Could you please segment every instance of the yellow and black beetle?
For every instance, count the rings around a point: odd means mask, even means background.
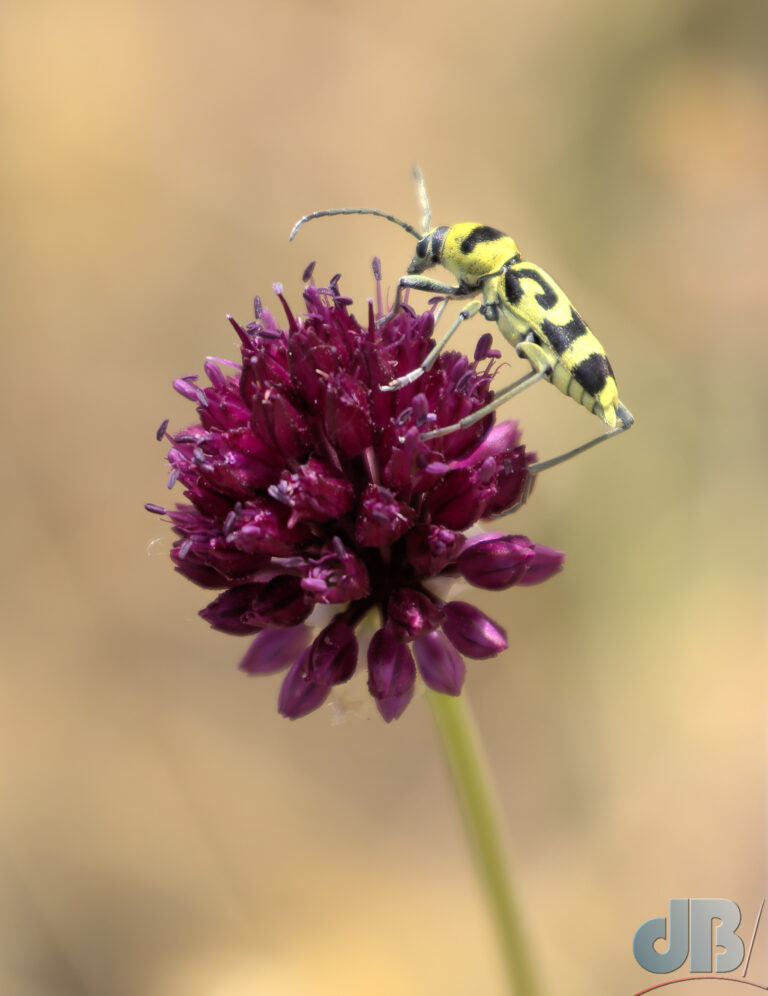
[[[424,433],[423,439],[448,434],[478,421],[511,397],[543,378],[603,420],[610,431],[556,457],[531,465],[532,475],[560,463],[631,427],[635,418],[620,401],[611,365],[601,344],[576,311],[564,291],[539,265],[523,260],[515,241],[498,229],[470,222],[432,228],[429,204],[421,169],[414,167],[423,214],[422,232],[393,215],[369,208],[345,208],[316,211],[298,220],[290,235],[291,240],[307,221],[321,217],[352,214],[371,214],[397,224],[417,239],[416,250],[405,275],[399,279],[394,304],[384,322],[398,311],[404,289],[425,291],[448,299],[483,295],[464,309],[419,367],[383,388],[394,391],[419,378],[433,363],[462,323],[479,312],[488,320],[496,323],[503,336],[531,366],[531,372],[497,393],[491,403],[454,425]],[[456,277],[456,286],[422,276],[425,271],[440,264]]]

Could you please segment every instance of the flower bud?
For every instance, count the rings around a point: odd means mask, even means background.
[[[540,583],[548,579],[562,569],[565,557],[564,553],[542,545],[534,544],[534,556],[519,584],[524,585],[532,585]]]
[[[312,599],[302,590],[300,578],[290,575],[278,575],[267,582],[250,586],[257,590],[250,607],[242,614],[244,622],[261,626],[293,626],[304,621],[312,610],[313,604]]]
[[[368,484],[363,494],[355,525],[355,540],[361,547],[375,547],[390,546],[412,526],[415,516],[414,510],[405,502],[397,500],[390,490],[377,485]]]
[[[387,614],[388,622],[398,636],[405,640],[410,640],[417,636],[431,632],[439,626],[442,618],[442,603],[422,590],[417,590],[411,587],[401,587],[391,594],[387,606]]]
[[[413,529],[409,534],[407,540],[407,554],[416,571],[423,576],[430,577],[438,574],[456,559],[465,544],[465,537],[460,533],[436,524],[431,524]]]
[[[370,642],[368,652],[368,687],[383,718],[387,723],[400,716],[413,695],[416,670],[413,658],[406,645],[399,641],[390,628],[384,626],[376,632]]]
[[[418,637],[412,642],[420,674],[427,685],[435,691],[451,695],[460,694],[465,675],[466,667],[463,659],[457,651],[440,633],[433,632]]]
[[[341,616],[337,616],[316,638],[312,644],[308,667],[308,674],[313,680],[326,685],[338,684],[349,680],[356,668],[358,655],[358,646],[354,631]]]
[[[281,629],[268,629],[257,635],[239,665],[240,670],[248,674],[270,674],[283,670],[295,661],[308,645],[311,631],[305,624]]]
[[[331,686],[316,681],[308,674],[307,667],[311,648],[307,648],[301,656],[289,670],[282,684],[278,699],[278,709],[281,715],[293,720],[306,715],[320,707],[329,695]]]
[[[492,590],[502,590],[521,581],[534,558],[534,545],[525,536],[507,536],[482,537],[475,542],[470,541],[456,561],[457,568],[468,582],[479,587]]]
[[[458,600],[447,604],[444,608],[444,615],[442,629],[459,652],[472,659],[484,659],[495,656],[508,646],[505,630],[474,606]]]

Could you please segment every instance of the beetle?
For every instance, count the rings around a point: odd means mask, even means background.
[[[475,298],[458,316],[419,367],[381,388],[394,391],[416,380],[433,365],[440,353],[464,321],[479,313],[496,324],[503,336],[530,365],[532,371],[496,394],[491,402],[455,424],[423,433],[425,439],[446,435],[475,423],[515,395],[543,378],[601,419],[610,430],[558,456],[530,465],[531,476],[561,463],[630,428],[635,421],[630,411],[621,403],[613,371],[604,349],[555,280],[539,265],[523,259],[515,240],[496,228],[472,222],[432,227],[430,206],[421,168],[413,167],[423,216],[421,232],[396,216],[371,208],[344,208],[316,211],[301,218],[290,232],[290,241],[307,221],[322,217],[355,214],[370,214],[397,224],[417,240],[415,253],[404,276],[399,279],[393,307],[379,322],[384,323],[399,311],[404,290],[417,290],[444,296],[443,309],[448,299]],[[457,284],[444,283],[422,274],[440,264],[455,277]]]

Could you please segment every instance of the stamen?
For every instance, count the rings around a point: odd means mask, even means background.
[[[251,341],[251,337],[231,315],[227,315],[227,319],[234,329],[244,345],[248,345]],[[256,297],[254,301],[255,310],[257,301],[259,310],[257,314],[257,318],[260,318],[261,312],[261,303],[260,298]]]
[[[491,346],[493,337],[491,333],[487,332],[480,337],[477,343],[474,354],[475,362],[479,362],[487,357]]]
[[[311,261],[306,267],[303,272],[301,278],[303,283],[308,283],[311,281],[316,264],[316,261]]]

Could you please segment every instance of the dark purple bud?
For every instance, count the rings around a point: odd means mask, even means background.
[[[329,383],[325,398],[325,426],[328,439],[344,456],[351,458],[359,455],[373,442],[374,436],[372,421],[369,406],[369,389],[357,379],[341,371]]]
[[[495,494],[488,500],[484,514],[487,516],[498,515],[515,505],[521,500],[528,475],[528,467],[535,459],[535,453],[527,452],[524,446],[519,446],[510,452],[497,459],[497,472]]]
[[[460,694],[464,679],[466,668],[464,660],[452,645],[439,633],[434,632],[419,637],[412,642],[420,674],[427,685],[435,691],[451,695]]]
[[[445,604],[442,629],[459,652],[472,659],[485,659],[497,655],[508,646],[505,630],[474,606],[459,600]]]
[[[269,629],[257,635],[239,665],[239,669],[250,675],[275,673],[284,669],[296,661],[308,646],[312,630],[304,624],[283,629]]]
[[[305,523],[298,523],[293,526],[288,525],[289,512],[287,508],[270,499],[263,499],[244,503],[230,521],[226,532],[227,540],[239,550],[248,553],[257,553],[272,556],[289,556],[312,535]]]
[[[313,558],[297,558],[296,568],[303,574],[301,585],[316,601],[325,604],[337,604],[366,597],[370,592],[370,580],[366,566],[360,558],[345,548],[342,540],[337,537],[326,545],[318,556]]]
[[[320,707],[329,695],[331,686],[319,682],[310,677],[307,669],[311,650],[307,648],[300,658],[294,663],[283,681],[278,698],[278,709],[281,715],[293,720],[306,715]]]
[[[425,592],[408,587],[398,589],[390,595],[387,606],[387,619],[394,632],[405,641],[432,631],[440,625],[442,618],[442,603]]]
[[[375,633],[369,645],[368,654],[368,687],[375,700],[382,716],[387,723],[400,716],[413,695],[416,671],[414,660],[407,646],[398,640],[390,628],[385,626]]]
[[[350,511],[354,498],[354,488],[350,482],[340,477],[328,463],[312,457],[295,472],[284,471],[278,484],[267,489],[271,496],[291,508],[291,515],[287,526],[292,527],[299,521],[322,522],[340,517]]]
[[[170,555],[177,571],[182,575],[201,587],[211,589],[221,588],[226,582],[226,577],[207,562],[207,558],[200,556],[199,552],[189,546],[191,541],[184,540],[175,545]]]
[[[534,559],[534,544],[524,536],[501,535],[478,538],[475,542],[470,541],[457,560],[456,566],[467,581],[476,586],[487,589],[500,590],[521,582],[526,572]]]
[[[257,633],[265,624],[252,620],[246,622],[245,615],[250,609],[254,600],[258,595],[263,585],[255,584],[245,584],[226,590],[207,606],[199,612],[200,616],[207,621],[212,628],[231,634],[242,635]]]
[[[519,584],[526,586],[541,583],[562,570],[565,554],[560,551],[534,543],[534,556]]]
[[[382,478],[383,484],[397,493],[408,496],[415,490],[414,471],[417,454],[423,451],[424,447],[420,439],[420,430],[415,426],[411,426],[401,436],[399,427],[392,434],[396,439],[391,448],[390,456],[382,469]],[[393,395],[381,393],[380,397],[388,399]]]
[[[260,627],[275,626],[294,626],[304,621],[313,608],[313,599],[301,588],[301,579],[292,575],[280,575],[267,582],[250,586],[258,590],[255,594],[250,607],[243,615],[243,621]]]
[[[435,522],[457,531],[463,530],[478,520],[484,511],[486,502],[486,489],[473,471],[467,468],[462,468],[448,473],[427,495],[427,505]]]
[[[171,558],[174,563],[176,571],[194,583],[206,589],[215,589],[220,588],[227,582],[222,574],[206,564],[202,563],[193,556],[188,556],[184,558],[180,557],[181,547],[171,551]]]
[[[364,547],[375,547],[390,546],[406,532],[414,522],[415,510],[405,502],[397,499],[391,491],[378,485],[368,484],[362,496],[355,526],[355,541]]]
[[[313,680],[325,685],[340,684],[350,679],[356,668],[358,656],[358,646],[354,631],[342,616],[337,616],[316,638],[312,645],[308,667],[308,673]]]
[[[438,574],[456,559],[465,544],[465,536],[446,527],[432,524],[428,526],[418,526],[408,534],[406,544],[408,560],[420,576],[429,577]]]
[[[281,389],[269,387],[265,390],[260,400],[254,404],[251,420],[251,425],[255,435],[272,441],[273,445],[285,458],[296,459],[305,454],[311,441],[311,436],[306,416],[298,409]]]

